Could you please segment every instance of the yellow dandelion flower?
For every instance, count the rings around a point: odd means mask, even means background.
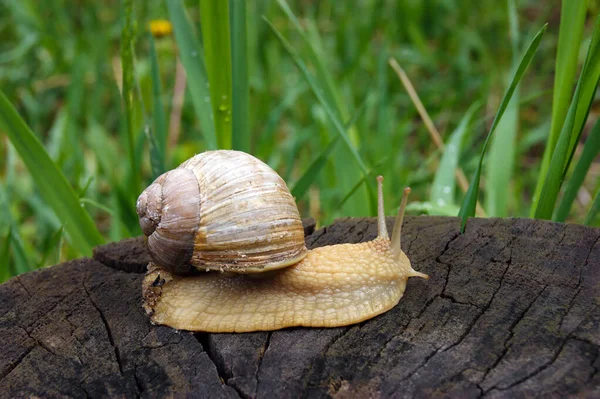
[[[149,28],[153,36],[158,38],[161,37],[168,36],[172,34],[172,24],[167,20],[152,20],[149,24]]]

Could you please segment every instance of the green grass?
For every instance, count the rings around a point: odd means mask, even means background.
[[[497,132],[492,138],[485,170],[486,192],[484,206],[488,216],[497,217],[504,217],[508,216],[509,203],[514,196],[511,182],[515,168],[516,150],[516,141],[519,129],[519,113],[520,109],[519,98],[519,90],[517,86],[497,127]],[[508,16],[512,61],[511,72],[516,71],[520,61],[519,57],[522,51],[520,41],[520,37],[516,7],[514,0],[508,0]]]
[[[548,172],[550,161],[555,149],[557,141],[566,117],[573,89],[573,84],[575,80],[578,66],[578,54],[585,24],[584,23],[588,4],[588,0],[571,2],[562,1],[561,20],[559,33],[555,72],[550,132],[546,144],[540,170],[540,176],[545,176]],[[531,209],[531,215],[534,217],[545,179],[538,179]]]
[[[600,76],[600,18],[598,18],[595,25],[594,30],[585,61],[562,128],[549,164],[548,172],[543,178],[543,183],[539,198],[534,204],[535,208],[534,216],[537,218],[550,219],[553,214],[561,185],[569,168],[575,149],[575,145],[579,140],[590,110],[593,99]]]
[[[232,93],[236,93],[231,97],[232,105],[232,149],[248,152],[251,152],[251,138],[249,122],[249,73],[247,29],[247,6],[245,0],[232,0],[230,4],[231,12],[231,50],[232,70],[231,74],[232,84]]]
[[[441,209],[448,209],[452,211],[445,213],[449,215],[456,215],[455,209],[457,208],[455,200],[456,196],[455,188],[456,184],[456,176],[455,171],[459,164],[459,156],[461,152],[464,137],[471,127],[472,121],[475,113],[480,107],[480,103],[475,103],[469,108],[456,128],[450,135],[445,149],[442,155],[432,183],[429,200],[430,206],[435,206]]]
[[[211,102],[218,147],[222,149],[230,149],[232,144],[232,125],[231,121],[232,101],[232,74],[230,26],[229,2],[220,0],[200,0],[200,9],[202,34],[208,79]],[[189,71],[188,76],[194,73]]]
[[[163,104],[162,85],[160,75],[160,68],[154,40],[152,35],[148,34],[150,65],[151,63],[152,91],[153,95],[152,99],[153,107],[152,117],[153,116],[152,130],[148,137],[149,143],[150,155],[153,177],[157,177],[166,171],[167,147],[167,140],[168,134],[167,119]]]
[[[21,158],[27,166],[44,201],[50,206],[61,221],[65,224],[71,245],[82,255],[90,256],[94,246],[102,244],[104,240],[95,225],[92,219],[80,203],[78,197],[63,174],[51,159],[38,139],[16,112],[4,94],[0,91],[0,127],[5,132]],[[8,235],[14,239],[15,232]]]
[[[566,219],[578,193],[582,186],[591,166],[594,160],[600,152],[600,121],[596,121],[594,126],[585,142],[580,158],[565,188],[563,196],[559,206],[555,208],[555,212],[553,220],[564,222]],[[589,215],[585,220],[589,220]]]
[[[600,193],[595,100],[599,69],[593,2],[563,2],[562,7],[531,0],[410,1],[365,0],[360,2],[280,0],[264,1],[167,0],[94,2],[83,0],[75,11],[59,0],[0,2],[0,81],[3,93],[0,110],[0,204],[5,211],[0,213],[0,279],[89,253],[98,243],[141,234],[134,205],[141,190],[159,174],[201,151],[218,148],[238,148],[262,158],[282,175],[297,198],[300,213],[324,225],[341,216],[375,216],[375,175],[385,175],[387,212],[393,214],[406,184],[411,186],[412,213],[455,215],[463,203],[463,216],[472,216],[476,198],[488,216],[540,217],[599,226]],[[393,58],[401,65],[446,146],[434,143],[404,86],[387,62]],[[529,69],[516,88],[510,85],[529,43],[546,22],[548,26]],[[150,35],[148,22],[161,19],[171,20],[173,33]],[[455,176],[457,167],[473,182],[469,194],[465,195]],[[511,102],[501,101],[508,88],[515,91]]]
[[[332,102],[332,98],[327,98],[322,91],[324,81],[319,82],[310,72],[305,64],[298,54],[290,44],[274,27],[271,23],[267,21],[270,27],[302,73],[306,81],[316,97],[324,109],[329,121],[332,125],[336,132],[346,145],[355,162],[362,174],[361,179],[369,174],[367,167],[365,163],[354,144],[351,140],[340,118],[341,114],[334,109]],[[347,164],[343,166],[347,168],[353,168]]]
[[[194,28],[180,0],[166,0],[167,5],[170,18],[172,22],[175,36],[179,50],[178,54],[185,68],[188,82],[188,88],[200,126],[201,131],[205,142],[203,147],[210,150],[218,149],[217,133],[215,127],[212,105],[210,86],[207,70],[205,63],[203,48],[201,46]]]
[[[315,74],[310,73],[304,60],[299,56],[297,52],[269,22],[269,25],[303,75],[307,83],[319,101],[328,117],[328,122],[324,127],[327,132],[333,131],[338,133],[346,145],[335,150],[330,156],[333,161],[335,170],[344,172],[336,174],[336,182],[341,191],[353,193],[360,189],[356,186],[358,180],[364,181],[367,170],[367,166],[356,149],[359,140],[356,128],[352,125],[346,130],[343,125],[351,118],[348,108],[326,64],[327,60],[323,54],[322,41],[315,26],[311,19],[307,19],[307,29],[304,28],[288,4],[285,0],[277,0],[277,4],[289,20],[300,37],[307,51],[307,59],[315,69]],[[346,210],[354,214],[358,215],[366,209],[374,210],[376,206],[374,184],[369,180],[367,190],[361,190],[358,194],[351,197],[345,196],[340,202],[347,203]],[[332,140],[334,136],[329,133],[327,138]]]
[[[509,105],[518,84],[519,84],[531,62],[537,50],[547,26],[545,24],[540,31],[536,34],[531,43],[525,52],[518,66],[507,90],[501,102],[484,143],[480,158],[476,168],[468,190],[464,199],[458,215],[461,217],[461,233],[465,230],[468,218],[474,216],[479,190],[480,177],[484,158],[488,145],[496,128],[499,124],[503,116]],[[511,150],[510,143],[506,150]]]
[[[136,134],[134,108],[134,70],[133,51],[135,44],[135,38],[133,8],[133,0],[124,0],[123,4],[124,12],[124,20],[121,36],[121,43],[122,92],[124,115],[124,121],[126,126],[126,130],[128,157],[130,169],[128,174],[132,189],[130,193],[134,194],[140,187],[140,158],[136,156]]]

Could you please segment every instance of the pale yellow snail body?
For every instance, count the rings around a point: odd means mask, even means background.
[[[143,230],[148,237],[148,247],[153,261],[143,282],[144,307],[154,323],[167,325],[177,329],[213,332],[243,332],[279,329],[292,326],[329,327],[343,326],[369,319],[394,307],[403,295],[407,279],[413,276],[428,277],[412,269],[410,262],[400,247],[400,233],[407,190],[390,240],[385,226],[381,182],[379,177],[378,237],[372,241],[356,244],[341,244],[306,250],[299,213],[285,183],[270,167],[250,155],[235,151],[210,151],[198,155],[160,177],[139,196],[137,208]],[[190,275],[191,265],[202,272]]]

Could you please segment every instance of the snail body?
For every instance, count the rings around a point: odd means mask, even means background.
[[[322,327],[336,327],[360,322],[380,314],[394,307],[402,297],[409,277],[429,277],[412,269],[409,259],[400,247],[400,229],[409,188],[405,192],[391,240],[388,235],[384,219],[382,189],[382,178],[378,177],[378,237],[366,243],[332,245],[306,251],[303,234],[299,241],[295,232],[288,234],[278,227],[274,233],[255,232],[254,237],[268,237],[256,239],[257,251],[249,242],[247,254],[237,247],[229,252],[226,245],[217,247],[221,251],[217,261],[207,266],[206,259],[213,261],[214,257],[196,253],[202,246],[197,245],[199,232],[194,238],[193,254],[183,253],[191,260],[174,262],[175,266],[162,266],[163,259],[176,258],[150,252],[153,259],[142,284],[145,309],[154,323],[192,331],[223,332],[242,332],[272,330],[295,326]],[[143,218],[160,220],[150,234],[165,227],[161,225],[164,217],[155,216],[146,204],[156,204],[156,197],[149,201],[152,195],[142,193],[138,202],[138,213],[143,228]],[[303,230],[296,206],[294,211],[287,211],[281,215],[282,224]],[[257,206],[268,216],[267,228],[280,218],[271,216],[280,202],[266,199],[270,207]],[[233,151],[211,151],[202,156],[254,158],[249,155]],[[189,275],[189,265],[195,261],[194,265],[198,270],[217,269],[234,273],[200,273]],[[233,259],[246,259],[257,253],[261,255],[255,260],[238,262],[228,261],[227,256],[233,253]],[[228,233],[234,247],[247,236]],[[212,190],[218,190],[228,184],[226,180],[212,184]],[[175,194],[163,188],[162,202]],[[179,166],[185,168],[198,163],[192,159]],[[267,186],[266,193],[272,193],[273,186],[283,182],[274,178],[277,184]],[[282,202],[288,210],[287,196],[281,193]],[[154,184],[162,184],[168,179],[160,176]],[[186,240],[195,233],[190,230],[184,235]],[[297,242],[292,245],[287,240],[292,236]],[[167,242],[154,248],[162,248],[171,244]],[[257,220],[254,229],[263,226]],[[279,246],[283,247],[282,255],[277,253]],[[283,190],[291,197],[284,182]],[[255,278],[258,271],[268,271]],[[151,185],[147,190],[159,190]],[[151,205],[156,211],[161,206]],[[180,177],[180,171],[172,175]],[[230,226],[225,221],[221,226]],[[196,218],[189,226],[197,223]],[[171,234],[170,240],[177,239]],[[255,185],[252,189],[260,191]]]

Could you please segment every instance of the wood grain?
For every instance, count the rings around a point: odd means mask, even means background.
[[[141,273],[148,259],[142,239],[131,239],[97,248],[92,259],[80,259],[16,277],[0,286],[0,397],[185,397],[480,397],[501,398],[555,396],[600,397],[600,229],[523,219],[470,219],[465,235],[458,235],[459,219],[434,217],[406,217],[403,233],[403,248],[415,267],[431,276],[429,282],[411,278],[401,303],[385,314],[354,326],[329,329],[299,328],[247,334],[192,334],[150,324],[141,307]],[[311,248],[343,242],[361,242],[375,238],[377,228],[375,219],[342,219],[307,236],[307,245]]]

